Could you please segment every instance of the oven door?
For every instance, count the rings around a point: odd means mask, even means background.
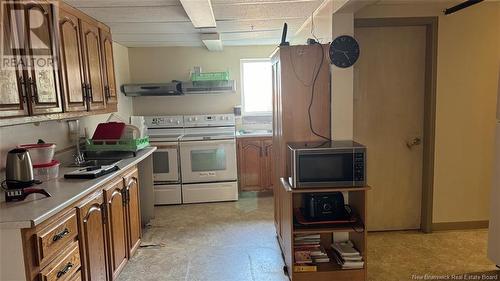
[[[180,142],[180,148],[182,179],[182,183],[200,183],[222,181],[230,181],[237,180],[236,148],[235,139],[228,140],[196,141]]]
[[[157,147],[157,150],[153,154],[153,178],[155,182],[180,182],[179,175],[178,146],[177,143],[170,143],[152,142],[151,145]]]

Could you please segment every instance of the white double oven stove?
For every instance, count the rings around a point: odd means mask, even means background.
[[[214,114],[212,115],[163,116],[145,116],[149,136],[152,145],[159,148],[153,154],[153,164],[155,200],[155,205],[161,205],[226,201],[238,200],[236,150],[235,123],[234,114]]]

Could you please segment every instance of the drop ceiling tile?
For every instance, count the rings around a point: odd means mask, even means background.
[[[274,31],[268,31],[256,32],[234,33],[222,33],[221,36],[223,41],[226,40],[235,40],[256,39],[274,39],[281,40],[282,31],[281,30],[278,30]]]
[[[198,33],[199,31],[195,29],[190,21],[188,22],[152,22],[148,23],[144,22],[114,23],[107,23],[111,29],[112,34],[119,34],[142,33],[146,34],[167,33],[173,34],[184,33]]]
[[[152,6],[162,6],[181,5],[179,0],[65,0],[65,2],[74,7],[80,8],[85,7],[89,8],[90,7],[134,7],[138,7],[143,6],[141,7]]]
[[[262,45],[273,45],[278,46],[280,42],[280,40],[274,39],[246,39],[244,40],[223,40],[223,45],[226,46],[243,46]]]
[[[153,42],[151,41],[160,42],[174,42],[178,41],[183,42],[191,42],[195,41],[196,42],[200,41],[200,35],[192,33],[188,34],[145,34],[138,33],[134,34],[117,34],[113,35],[113,39],[117,41],[138,42]]]
[[[201,41],[197,42],[159,42],[155,41],[147,42],[124,41],[118,41],[116,42],[120,44],[127,47],[163,47],[184,46],[190,46],[188,47],[195,46],[202,46],[202,42]]]
[[[263,20],[250,20],[242,21],[244,20],[224,21],[217,21],[217,31],[222,32],[245,31],[249,31],[256,30],[254,31],[277,29],[282,29],[285,22],[287,22],[289,30],[298,30],[303,23],[307,17],[302,18],[294,19],[285,19]]]
[[[79,8],[85,13],[105,23],[128,22],[177,22],[181,21],[188,22],[189,19],[182,6],[163,6],[159,7],[116,7],[94,8]]]
[[[243,5],[259,3],[287,3],[306,2],[313,2],[318,0],[211,0],[213,6],[214,5]]]
[[[259,19],[273,19],[296,18],[302,18],[310,16],[312,13],[321,3],[320,1],[310,1],[306,2],[296,2],[288,3],[290,2],[276,3],[277,2],[259,4],[237,5],[214,5],[213,7],[216,20],[226,20]]]

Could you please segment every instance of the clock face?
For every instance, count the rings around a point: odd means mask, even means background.
[[[355,38],[347,35],[343,35],[336,38],[330,45],[329,55],[332,63],[336,66],[342,68],[346,68],[352,66],[358,59],[360,54],[360,50],[359,45]]]

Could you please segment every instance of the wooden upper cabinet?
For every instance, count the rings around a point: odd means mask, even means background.
[[[23,21],[25,26],[25,40],[24,44],[25,56],[28,62],[25,71],[25,82],[30,91],[29,99],[31,103],[31,114],[36,115],[62,112],[62,105],[59,84],[59,73],[57,70],[57,51],[55,39],[54,5],[39,1],[35,2],[28,2],[20,6],[24,9],[24,16],[19,16],[18,21]]]
[[[99,29],[96,23],[81,19],[82,39],[82,45],[84,57],[84,64],[87,98],[90,110],[101,110],[106,108],[103,80],[103,72],[101,60],[102,59],[100,46]]]
[[[17,19],[12,19],[10,11],[13,7],[0,0],[0,4],[5,8],[1,10],[0,31],[2,34],[2,54],[2,59],[0,65],[0,118],[21,116],[25,116],[29,115],[28,107],[26,101],[26,89],[24,86],[24,79],[22,71],[15,62],[21,59],[20,50],[11,47],[16,45],[13,41],[17,39],[19,34],[13,27],[11,23]]]
[[[84,280],[89,281],[104,281],[108,280],[107,264],[106,237],[106,210],[103,203],[103,196],[102,192],[97,192],[79,206],[77,207],[77,211],[79,223],[80,243],[80,248],[82,257],[83,272]]]
[[[66,112],[84,111],[88,110],[85,98],[84,79],[84,72],[80,34],[80,27],[78,17],[65,9],[61,8],[59,14],[59,22],[60,62],[62,86],[64,97],[64,108]]]
[[[128,242],[128,257],[130,258],[135,252],[138,248],[140,244],[142,235],[141,228],[141,220],[139,196],[138,170],[134,169],[128,174],[123,179],[126,192],[127,196],[127,220]]]
[[[127,197],[122,179],[120,179],[109,186],[104,192],[106,206],[108,217],[107,227],[108,239],[108,252],[110,265],[109,268],[111,280],[115,280],[127,262],[128,251],[126,217],[126,205]]]
[[[108,106],[117,103],[117,94],[116,87],[115,74],[113,54],[113,47],[111,33],[103,28],[99,28],[100,33],[101,47],[103,57],[102,60],[103,64],[104,82],[104,90],[106,101]]]

